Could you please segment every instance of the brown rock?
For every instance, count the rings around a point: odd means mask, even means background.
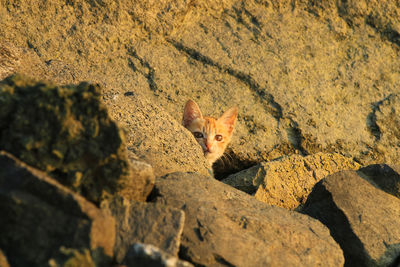
[[[100,210],[94,205],[47,176],[43,173],[26,165],[5,152],[0,152],[0,212],[2,216],[0,227],[2,231],[0,238],[0,246],[6,254],[12,266],[44,266],[50,258],[58,257],[61,247],[81,249],[88,249],[94,255],[105,262],[109,262],[113,254],[115,239],[115,222],[111,215]]]
[[[131,199],[133,199],[141,201],[145,201],[147,197],[153,189],[155,181],[155,177],[153,167],[145,162],[138,160],[136,156],[134,156],[132,152],[128,150],[128,156],[131,174],[132,177],[131,181],[130,186],[127,186],[121,190],[121,195],[127,196]],[[137,189],[141,188],[141,190]]]
[[[314,185],[320,180],[326,176],[342,170],[352,170],[357,169],[361,166],[351,159],[338,154],[330,154],[318,153],[310,156],[303,157],[299,155],[293,155],[269,162],[264,162],[241,172],[232,175],[223,180],[223,182],[243,191],[250,193],[255,193],[255,198],[266,203],[290,209],[295,209],[300,205],[304,204]]]
[[[110,210],[116,221],[116,231],[117,235],[115,247],[115,258],[118,263],[122,262],[130,246],[137,242],[149,244],[156,246],[165,252],[176,257],[179,249],[181,235],[183,230],[184,220],[184,214],[181,210],[156,203],[148,203],[129,201],[122,198],[117,198],[112,201],[102,202],[102,208]]]
[[[317,221],[307,216],[263,203],[242,192],[209,177],[197,174],[175,173],[157,179],[153,197],[153,201],[182,209],[185,213],[185,222],[181,244],[180,257],[197,265],[212,266],[337,266],[343,265],[343,255],[338,245],[334,242],[326,228]]]
[[[329,228],[332,235],[342,248],[345,256],[346,265],[351,266],[398,266],[400,258],[400,200],[397,198],[378,189],[352,171],[345,171],[334,174],[323,179],[315,186],[306,203],[303,212],[319,220]]]

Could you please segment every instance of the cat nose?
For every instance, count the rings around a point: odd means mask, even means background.
[[[207,142],[206,145],[207,152],[208,151],[212,150],[211,149],[212,144]]]

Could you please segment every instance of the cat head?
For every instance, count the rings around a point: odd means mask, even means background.
[[[227,146],[231,139],[238,112],[236,107],[228,109],[221,117],[217,119],[210,117],[203,117],[203,116],[197,104],[194,101],[190,100],[185,105],[183,116],[183,126],[193,133],[194,137],[201,146],[203,150],[205,158],[211,166],[218,158],[222,156]]]

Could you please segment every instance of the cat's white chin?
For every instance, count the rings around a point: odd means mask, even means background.
[[[221,156],[216,153],[213,153],[209,152],[205,151],[207,152],[204,152],[204,156],[205,156],[207,162],[211,165]]]

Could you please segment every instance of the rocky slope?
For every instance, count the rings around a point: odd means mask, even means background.
[[[39,73],[26,67],[34,60],[21,59],[16,63],[8,64],[7,69],[24,70],[33,76],[54,79],[67,83],[83,80],[97,82],[105,86],[104,92],[107,104],[112,105],[114,98],[125,99],[124,94],[131,92],[145,96],[153,102],[147,105],[161,107],[180,122],[183,103],[189,98],[195,99],[206,113],[218,115],[229,106],[237,105],[240,111],[236,134],[230,152],[233,168],[264,160],[269,160],[298,150],[305,155],[321,151],[342,153],[355,158],[362,163],[381,161],[396,163],[399,151],[390,144],[398,142],[398,135],[384,130],[397,121],[386,122],[386,117],[394,118],[399,112],[385,108],[395,106],[399,83],[399,7],[391,1],[325,1],[321,4],[310,1],[201,1],[131,1],[85,1],[40,3],[35,1],[4,2],[0,7],[0,34],[2,41],[32,52],[43,65]],[[119,121],[129,121],[124,112]]]
[[[395,1],[384,0],[310,1],[244,0],[192,1],[183,0],[159,1],[98,0],[94,1],[0,1],[0,81],[0,149],[14,155],[2,154],[5,163],[0,176],[0,197],[3,201],[0,224],[11,233],[0,240],[0,263],[20,266],[26,263],[18,259],[37,265],[61,266],[78,262],[85,267],[113,263],[133,265],[143,262],[165,265],[173,261],[178,266],[190,266],[176,257],[201,265],[240,266],[246,265],[246,253],[238,254],[224,246],[227,236],[234,232],[233,239],[252,248],[254,264],[278,266],[274,255],[283,253],[287,264],[320,265],[323,257],[330,266],[361,264],[376,266],[394,266],[399,263],[398,241],[393,229],[399,228],[394,207],[399,194],[398,171],[400,148],[400,5]],[[39,237],[46,228],[25,228],[35,211],[41,212],[43,221],[50,221],[49,210],[56,211],[60,220],[84,221],[89,230],[94,214],[104,214],[115,220],[115,242],[108,238],[107,253],[99,253],[86,238],[61,239],[53,250],[46,248],[36,261],[31,256],[34,251],[17,251],[27,231]],[[239,114],[233,139],[224,158],[212,167],[217,178],[255,197],[248,196],[205,176],[212,175],[194,138],[180,125],[183,106],[189,97],[197,102],[205,114],[218,116],[230,106],[238,106]],[[29,164],[23,176],[39,186],[52,189],[43,195],[28,188],[6,186],[22,175],[15,170]],[[220,199],[228,201],[240,199],[237,208],[243,210],[239,216],[220,203]],[[375,226],[371,213],[390,218]],[[93,214],[86,218],[79,205],[92,206]],[[372,199],[363,200],[361,191],[354,190],[360,183]],[[69,195],[76,203],[50,201],[55,194],[59,200]],[[76,208],[72,215],[64,211],[68,203]],[[200,194],[197,200],[184,196],[185,192]],[[15,229],[9,216],[20,215]],[[320,251],[309,249],[310,242],[320,244]],[[334,173],[349,169],[359,171],[346,175]],[[153,193],[148,200],[159,203],[144,203],[154,185]],[[262,221],[261,216],[276,218],[270,222]],[[284,208],[273,208],[254,199]],[[3,79],[15,73],[26,75]],[[359,203],[372,201],[365,209]],[[100,239],[113,234],[98,233]],[[306,216],[285,209],[302,211]],[[45,92],[56,92],[54,98]],[[280,244],[267,243],[268,238]]]

